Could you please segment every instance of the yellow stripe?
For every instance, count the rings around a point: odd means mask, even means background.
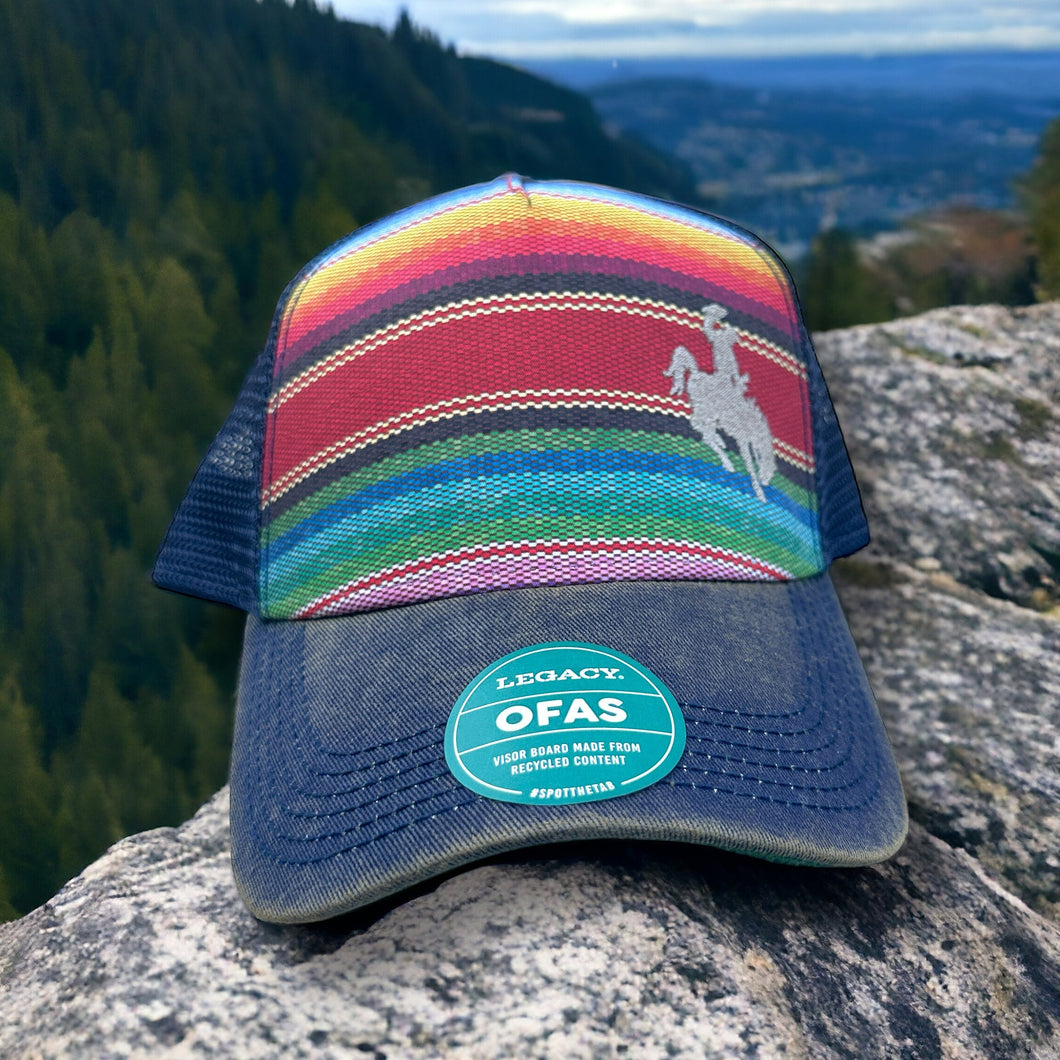
[[[713,261],[719,261],[723,275],[739,272],[755,274],[760,283],[772,280],[784,303],[791,304],[774,263],[759,250],[736,235],[710,230],[676,217],[654,215],[629,204],[603,202],[540,192],[532,193],[530,206],[522,193],[515,191],[442,210],[438,214],[410,222],[409,227],[387,232],[377,240],[351,247],[350,254],[330,261],[306,280],[296,295],[288,301],[288,316],[307,311],[316,300],[347,282],[352,271],[361,283],[379,265],[391,266],[400,258],[417,254],[447,236],[473,233],[477,229],[494,230],[500,225],[517,222],[532,225],[539,221],[559,222],[587,229],[586,235],[611,236],[636,245],[631,230],[651,242],[659,242],[687,255],[703,257],[703,275],[714,272]]]

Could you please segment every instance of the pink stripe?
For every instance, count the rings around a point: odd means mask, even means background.
[[[605,558],[598,555],[570,554],[495,556],[472,558],[450,564],[444,567],[418,571],[344,594],[332,594],[324,606],[310,605],[294,617],[321,617],[480,591],[556,584],[591,583],[625,580],[712,580],[765,581],[780,580],[735,559],[726,561],[677,554],[663,550],[649,552],[633,550],[627,552],[608,552]]]
[[[322,612],[332,613],[334,605],[371,588],[397,582],[422,572],[429,572],[477,560],[510,559],[516,557],[537,557],[541,564],[538,569],[547,575],[550,570],[549,557],[556,557],[562,562],[570,562],[574,556],[598,557],[599,565],[605,565],[612,555],[642,555],[655,557],[680,556],[750,572],[747,576],[756,580],[785,580],[791,575],[785,570],[753,557],[701,543],[658,539],[568,539],[494,543],[463,548],[408,561],[363,577],[329,592],[294,613],[295,618],[311,617]]]

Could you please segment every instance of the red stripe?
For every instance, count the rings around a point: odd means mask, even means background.
[[[408,354],[388,353],[384,347],[411,337],[413,332],[427,332],[428,351],[450,341],[460,342],[460,335],[448,329],[471,325],[475,318],[492,318],[511,322],[510,327],[522,329],[523,340],[521,346],[536,362],[539,358],[536,347],[543,341],[554,347],[556,333],[571,326],[576,332],[602,334],[609,325],[622,330],[624,323],[630,328],[637,319],[649,319],[687,332],[672,332],[679,337],[694,335],[699,323],[695,314],[681,309],[641,305],[634,299],[593,292],[570,295],[558,292],[549,294],[507,295],[437,306],[403,322],[394,323],[308,366],[278,389],[270,401],[270,408],[288,401],[291,395],[312,385],[331,385],[327,377],[333,375],[342,362],[370,356],[373,363],[384,363],[387,357],[404,359]],[[596,316],[573,321],[566,318],[573,313],[596,313]],[[632,337],[620,334],[616,337],[625,347]],[[616,314],[613,319],[599,315],[609,309]],[[703,352],[709,359],[709,349]]]
[[[262,478],[267,485],[340,440],[413,409],[474,394],[516,390],[585,389],[668,396],[671,382],[663,374],[674,346],[685,345],[707,370],[712,360],[706,338],[697,330],[663,321],[615,313],[563,310],[508,313],[463,319],[401,337],[332,371],[289,399],[267,418],[267,455]],[[808,453],[812,446],[802,412],[806,401],[806,387],[796,376],[762,356],[736,346],[742,370],[750,376],[748,391],[764,411],[774,436]]]

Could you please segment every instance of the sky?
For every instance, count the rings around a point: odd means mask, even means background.
[[[1060,2],[1056,0],[405,0],[330,0],[338,16],[391,27],[403,6],[416,24],[433,31],[446,44],[454,43],[460,52],[509,60],[540,61],[576,58],[606,60],[681,57],[765,57],[811,55],[867,55],[968,50],[1060,49]]]

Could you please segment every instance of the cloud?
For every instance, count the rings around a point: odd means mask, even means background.
[[[599,58],[616,59],[707,56],[724,57],[943,51],[963,49],[1031,49],[1060,48],[1060,5],[1053,0],[938,0],[928,5],[919,0],[577,0],[409,0],[405,4],[378,0],[333,0],[337,14],[392,26],[401,7],[408,7],[413,20],[465,52],[509,59]]]

